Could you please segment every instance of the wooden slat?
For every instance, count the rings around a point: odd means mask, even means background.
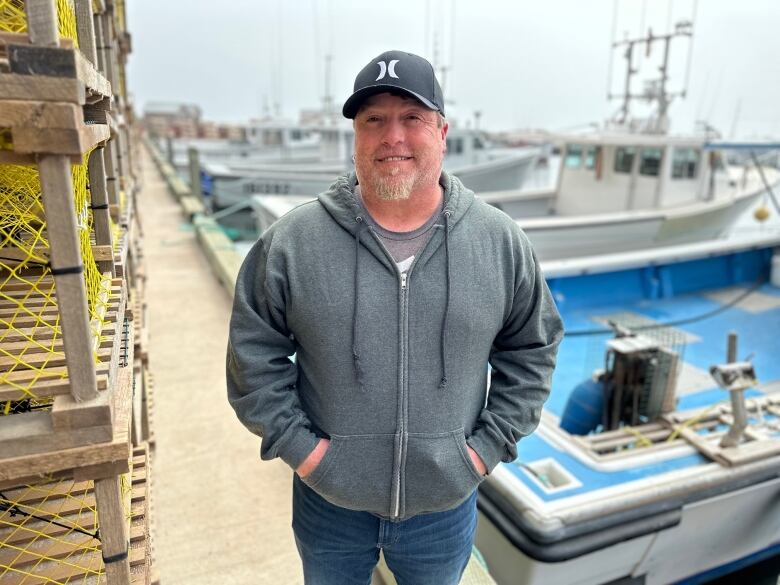
[[[69,157],[69,162],[80,162],[81,156],[109,138],[109,128],[104,124],[94,124],[90,125],[83,125],[77,128],[56,128],[52,129],[42,128],[38,129],[26,127],[22,128],[11,128],[14,142],[14,154],[53,154],[71,157],[77,157],[75,161]],[[0,162],[4,162],[1,155]]]
[[[14,139],[14,150],[20,152],[30,152],[18,148],[17,139],[17,131],[25,130],[36,131],[59,129],[76,130],[83,125],[83,113],[81,108],[75,104],[56,102],[49,102],[26,100],[3,100],[0,104],[0,127],[11,128]]]
[[[7,47],[10,45],[22,45],[31,43],[28,33],[22,33],[0,32],[0,55],[7,57]],[[66,38],[60,38],[59,43],[60,47],[70,49],[74,48],[74,43],[72,39]]]
[[[65,365],[66,361],[65,355],[59,352],[51,353],[45,353],[38,352],[34,353],[27,353],[23,356],[15,357],[0,356],[0,373],[8,371],[15,367],[15,371],[21,371],[25,369],[39,369],[49,367],[56,367]],[[110,358],[112,353],[112,346],[106,349],[102,349],[97,352],[97,356],[101,363]]]
[[[19,44],[7,44],[5,49],[9,63],[11,73],[24,75],[74,79],[79,81],[88,93],[110,98],[112,94],[110,83],[78,49],[59,47],[41,47]],[[38,95],[32,95],[29,99],[38,99]]]
[[[17,570],[27,570],[40,578],[51,579],[68,578],[79,581],[88,577],[80,567],[89,567],[93,570],[103,567],[97,552],[75,557],[71,554],[74,544],[65,544],[63,540],[71,540],[93,546],[99,544],[88,536],[44,521],[24,519],[24,526],[16,531],[12,526],[4,530],[12,536],[3,540],[3,529],[0,527],[0,541],[8,545],[5,552],[0,551],[0,565],[12,566]],[[131,583],[147,583],[151,567],[149,502],[148,491],[148,468],[146,464],[147,450],[135,450],[131,499],[129,564],[132,572]],[[96,530],[92,512],[82,513],[85,506],[94,509],[96,503],[93,489],[85,489],[89,484],[74,485],[73,492],[77,497],[65,500],[65,494],[58,484],[45,502],[39,503],[39,495],[19,501],[22,506],[34,504],[35,510],[27,510],[44,517],[55,515],[60,523],[74,522],[83,530],[90,533]],[[60,563],[48,561],[40,562],[40,557],[33,552],[19,551],[34,541],[41,542],[41,533],[51,539],[58,539],[52,545],[44,548],[47,559],[63,560],[71,556],[75,562],[70,562],[70,570],[63,571]],[[9,493],[10,500],[15,494]]]
[[[31,477],[68,471],[74,473],[81,468],[96,468],[100,466],[107,466],[119,473],[127,472],[130,454],[129,425],[130,396],[132,392],[132,367],[122,368],[122,374],[118,376],[116,386],[110,390],[114,414],[113,437],[111,441],[25,456],[0,459],[0,485],[5,485],[22,478],[26,480]]]
[[[31,343],[27,341],[22,342],[4,343],[0,344],[0,348],[12,354],[20,355],[23,351],[25,355],[29,354],[52,351],[59,352],[64,351],[62,339],[56,339],[53,343],[37,345]],[[101,341],[100,347],[105,348],[110,347],[114,340],[109,335]]]
[[[47,220],[47,231],[51,247],[51,261],[53,270],[81,266],[81,254],[75,228],[77,224],[74,204],[70,164],[62,156],[41,156],[38,165],[40,177],[42,197]],[[89,349],[91,342],[85,284],[82,274],[60,274],[55,277],[58,304],[61,309],[61,318],[63,333],[68,351],[66,356],[74,397],[79,400],[88,400],[97,396],[97,390],[94,370]]]
[[[65,102],[83,105],[86,101],[86,90],[84,84],[76,79],[24,75],[12,73],[0,73],[0,100],[19,100],[34,99],[38,101]]]

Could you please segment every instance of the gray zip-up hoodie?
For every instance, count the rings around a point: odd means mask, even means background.
[[[333,504],[396,519],[449,509],[466,499],[482,479],[469,459],[467,445],[473,448],[490,470],[517,457],[516,442],[536,429],[549,390],[557,349],[563,333],[561,320],[526,236],[506,214],[480,201],[457,179],[443,172],[441,182],[445,190],[443,222],[417,256],[407,275],[403,275],[359,212],[354,193],[355,174],[341,177],[319,198],[288,213],[265,232],[246,257],[237,280],[227,355],[228,398],[244,426],[262,437],[261,458],[280,457],[295,470],[310,453],[322,436],[332,441],[320,464],[303,481]],[[493,369],[487,392],[487,364]]]

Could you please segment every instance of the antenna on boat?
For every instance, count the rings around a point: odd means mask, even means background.
[[[323,107],[326,118],[331,119],[333,112],[333,105],[334,101],[330,91],[332,68],[332,62],[333,58],[332,54],[325,54],[325,89],[323,99]]]
[[[627,35],[622,41],[614,41],[614,23],[612,49],[624,49],[623,56],[626,62],[626,72],[623,93],[612,95],[610,86],[607,99],[622,99],[622,104],[612,121],[620,125],[630,124],[630,107],[633,99],[657,104],[657,112],[646,127],[647,131],[653,133],[665,133],[669,126],[668,110],[673,98],[686,96],[690,65],[691,50],[689,46],[689,51],[685,85],[681,91],[668,91],[670,46],[673,39],[680,37],[693,37],[693,20],[682,20],[676,24],[673,31],[659,35],[654,33],[652,27],[648,28],[646,36],[631,38]],[[646,82],[644,90],[638,93],[631,90],[633,77],[639,72],[639,67],[634,65],[636,49],[644,48],[644,58],[650,57],[654,44],[662,44],[663,55],[661,63],[658,67],[659,76]],[[617,17],[617,3],[615,3],[613,18]],[[611,86],[611,58],[610,60],[609,82]]]

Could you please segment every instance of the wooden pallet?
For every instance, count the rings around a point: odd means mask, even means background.
[[[37,481],[48,476],[92,479],[107,478],[126,472],[130,451],[130,425],[133,378],[133,345],[131,335],[126,348],[128,365],[118,368],[109,388],[96,399],[87,403],[76,403],[70,396],[56,396],[50,412],[31,412],[5,417],[0,426],[0,459],[0,488]]]
[[[54,283],[51,276],[37,280],[36,291],[28,282],[18,279],[7,279],[2,286],[3,295],[24,302],[24,307],[38,316],[24,314],[14,319],[14,328],[21,329],[19,333],[6,333],[0,346],[4,351],[14,355],[25,354],[24,363],[19,364],[15,358],[0,356],[0,372],[6,372],[6,383],[0,384],[0,401],[21,400],[30,396],[12,384],[31,385],[31,393],[38,399],[71,394],[59,321],[59,309],[54,292]],[[93,340],[101,362],[96,365],[99,389],[104,390],[109,386],[116,372],[120,348],[121,332],[127,301],[126,287],[121,279],[114,279],[111,284],[111,294],[104,315],[105,324],[101,327],[98,321],[93,323],[92,330],[100,332],[100,339]],[[15,314],[20,314],[18,306],[13,300],[0,299],[0,318],[8,319]],[[50,354],[45,350],[50,346],[56,354]],[[60,338],[52,343],[52,336]]]
[[[94,487],[90,480],[73,483],[68,482],[44,484],[41,491],[23,487],[4,491],[4,495],[18,504],[19,510],[34,510],[34,514],[41,518],[24,522],[24,530],[17,527],[29,518],[18,513],[15,517],[8,511],[0,512],[0,541],[8,545],[0,551],[0,566],[13,567],[2,575],[2,585],[13,585],[47,583],[106,583],[99,541],[81,533],[70,530],[68,525],[77,524],[84,532],[93,533],[96,529],[95,514],[84,511],[98,509]],[[150,585],[152,572],[150,493],[150,476],[148,448],[142,445],[133,450],[131,476],[129,541],[130,581],[131,585]],[[77,562],[66,561],[80,546],[84,549],[77,557]],[[68,498],[68,494],[78,494],[77,498]],[[53,518],[62,525],[50,523]],[[47,560],[42,560],[40,554],[45,554]],[[101,535],[106,527],[101,526]]]
[[[145,440],[143,424],[144,412],[144,396],[145,392],[144,385],[144,367],[141,361],[136,357],[134,363],[134,373],[132,415],[130,431],[133,445],[145,444]]]
[[[148,306],[145,299],[143,286],[131,290],[131,310],[135,333],[135,342],[134,351],[136,359],[140,360],[145,366],[148,366],[149,356],[148,357],[149,338],[148,315]]]
[[[156,436],[154,430],[154,394],[155,384],[154,377],[147,366],[143,371],[144,381],[144,394],[143,409],[144,415],[142,419],[142,431],[151,450],[156,447]]]
[[[84,106],[93,105],[111,97],[111,86],[108,81],[69,39],[60,39],[60,47],[43,47],[30,44],[29,34],[23,33],[5,33],[0,33],[0,58],[7,60],[8,72],[0,73],[0,99],[44,101],[42,102],[66,102]]]
[[[75,164],[81,163],[83,155],[110,138],[110,131],[107,124],[85,123],[83,108],[75,104],[60,102],[52,102],[21,100],[0,100],[0,127],[10,130],[13,150],[0,150],[0,164],[35,164],[37,154],[63,155],[69,157],[71,162]]]
[[[133,226],[122,221],[122,226],[120,234],[119,241],[115,243],[113,253],[113,259],[115,271],[117,277],[126,278],[127,274],[128,258],[130,254]]]
[[[6,64],[7,71],[0,70],[0,127],[11,133],[12,150],[0,150],[0,164],[35,164],[37,154],[67,155],[73,163],[81,163],[83,154],[110,138],[111,110],[111,87],[108,81],[71,41],[60,40],[60,47],[32,45],[28,34],[0,33],[0,60]]]

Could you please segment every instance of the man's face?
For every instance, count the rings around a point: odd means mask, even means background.
[[[446,143],[447,124],[439,125],[438,113],[427,108],[415,99],[383,93],[368,98],[355,118],[355,162],[358,179],[361,185],[385,200],[408,199],[414,192],[436,185],[439,179]]]

